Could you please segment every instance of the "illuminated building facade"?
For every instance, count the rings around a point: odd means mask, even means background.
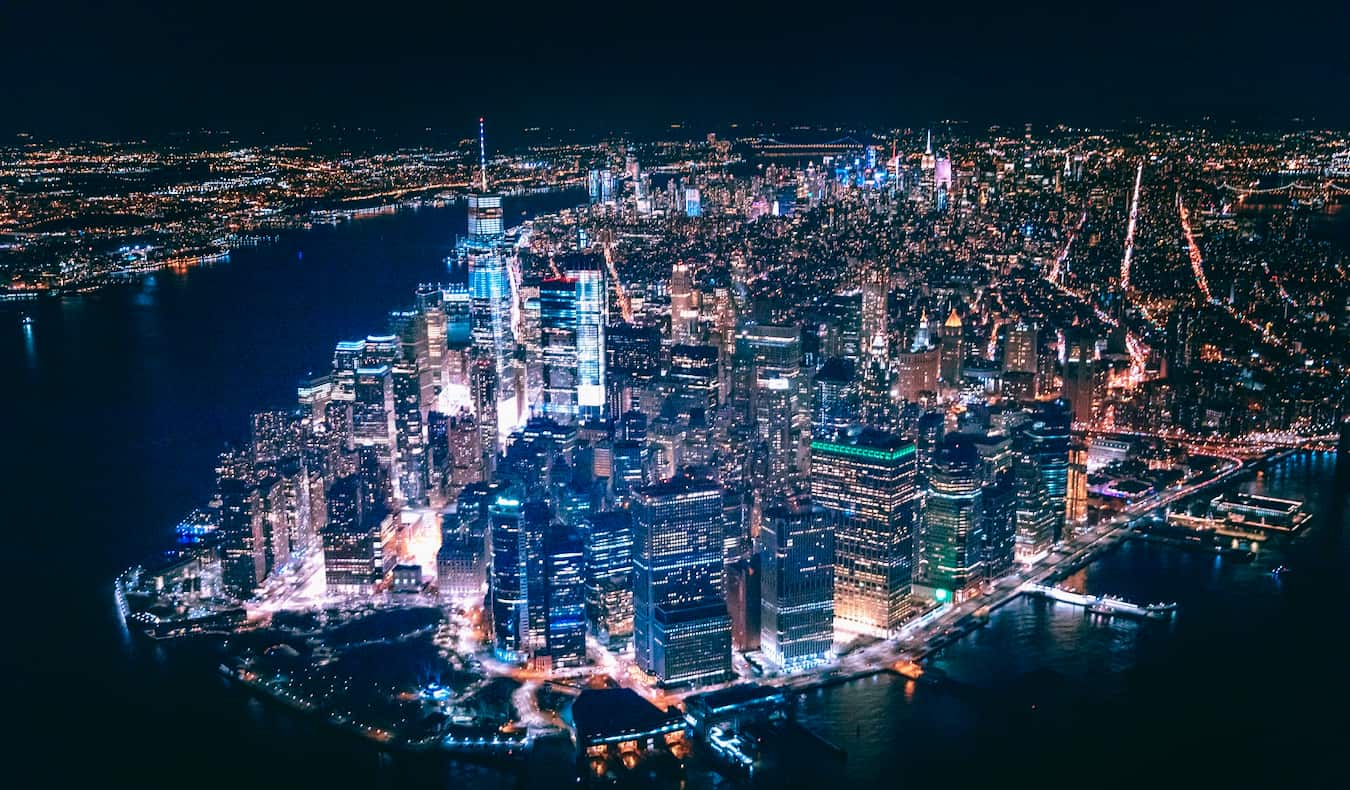
[[[982,466],[973,438],[962,433],[946,436],[934,459],[926,481],[928,489],[924,507],[922,547],[920,574],[925,586],[932,591],[937,600],[963,600],[976,589],[984,574],[984,527]]]
[[[546,612],[544,594],[543,539],[549,520],[546,506],[541,503],[529,503],[528,510],[516,491],[509,490],[498,495],[489,506],[490,546],[489,598],[494,638],[494,653],[503,661],[520,662],[535,656],[544,646],[546,635]]]
[[[925,396],[932,397],[938,392],[939,358],[939,350],[935,347],[918,350],[896,352],[891,359],[895,374],[896,392],[900,398],[911,403],[919,403]]]
[[[713,683],[726,678],[730,672],[731,626],[724,595],[722,490],[715,482],[677,477],[640,490],[633,501],[634,655],[639,667],[669,685]]]
[[[827,360],[815,374],[813,385],[813,392],[811,430],[814,436],[829,436],[861,421],[860,400],[858,394],[853,363],[847,357],[836,357]]]
[[[325,578],[329,589],[342,594],[365,595],[372,593],[385,579],[395,560],[392,549],[394,518],[387,510],[387,493],[378,467],[367,464],[365,472],[339,478],[327,492],[328,523],[323,533]]]
[[[759,645],[767,660],[780,669],[794,671],[817,665],[827,660],[833,643],[834,611],[835,515],[829,510],[801,501],[791,501],[783,505],[766,509],[762,517],[760,539],[763,548],[760,561],[761,607]]]
[[[999,577],[1011,567],[1015,558],[1016,514],[1015,455],[1011,437],[1001,434],[991,434],[978,437],[975,442],[982,466],[982,476],[984,527],[984,555],[985,575],[990,578]]]
[[[569,262],[566,275],[542,280],[539,289],[539,313],[543,408],[545,414],[563,423],[600,420],[606,414],[606,343],[607,299],[601,262],[592,256],[578,256]]]
[[[672,342],[678,344],[694,344],[699,342],[699,328],[698,324],[699,310],[692,284],[691,274],[687,265],[681,261],[673,265],[669,288],[671,309],[670,321]]]
[[[1004,373],[1013,372],[1035,374],[1038,369],[1039,330],[1036,324],[1023,320],[1019,320],[1008,328],[1004,349],[1004,355],[1002,369]]]
[[[555,520],[546,530],[544,540],[545,586],[547,618],[545,646],[549,665],[554,668],[582,666],[586,661],[586,594],[583,540],[577,528]]]
[[[624,510],[590,514],[584,530],[584,554],[587,618],[592,632],[602,643],[611,644],[631,638],[633,631],[633,536],[631,512]]]
[[[1021,455],[1030,461],[1034,462],[1042,481],[1051,515],[1053,541],[1058,541],[1062,538],[1067,510],[1070,441],[1069,408],[1063,399],[1042,404],[1032,424],[1023,429],[1020,439],[1022,444]]]
[[[795,327],[768,326],[749,324],[737,333],[735,366],[740,397],[747,408],[745,414],[755,431],[756,443],[751,479],[769,500],[785,497],[800,474],[801,443],[807,432],[809,405],[806,377],[802,369],[801,331]]]
[[[949,387],[955,387],[959,385],[961,376],[963,357],[963,327],[961,318],[953,307],[943,326],[940,342],[940,376],[943,383]]]
[[[671,347],[669,367],[666,378],[666,385],[670,392],[677,412],[686,417],[695,412],[710,414],[717,408],[719,401],[719,350],[716,346],[677,344]]]
[[[871,429],[856,429],[811,442],[811,500],[836,515],[835,608],[836,627],[851,631],[881,635],[893,633],[910,617],[914,538],[919,493],[916,486],[916,446],[889,433]]]

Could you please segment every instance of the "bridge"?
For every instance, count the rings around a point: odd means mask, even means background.
[[[784,142],[771,138],[765,138],[749,143],[759,156],[782,158],[809,158],[828,155],[842,155],[862,150],[867,145],[851,137],[844,137],[830,141],[793,143]]]
[[[1234,194],[1240,202],[1253,195],[1282,195],[1292,199],[1296,198],[1308,201],[1319,201],[1327,203],[1350,194],[1350,177],[1333,177],[1320,180],[1308,181],[1294,181],[1284,185],[1274,187],[1260,188],[1251,183],[1245,186],[1236,186],[1226,183],[1219,184],[1219,188]]]

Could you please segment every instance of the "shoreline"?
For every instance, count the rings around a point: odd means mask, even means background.
[[[245,249],[272,246],[285,234],[310,231],[320,227],[337,227],[368,218],[393,216],[405,211],[418,211],[425,208],[442,208],[463,203],[468,193],[448,193],[454,185],[435,185],[406,191],[405,195],[419,195],[370,206],[345,207],[341,204],[375,199],[381,196],[361,196],[340,199],[332,206],[310,209],[288,216],[281,225],[252,230],[234,244],[228,243],[227,237],[212,240],[209,245],[183,248],[167,258],[140,261],[117,268],[100,271],[51,288],[29,288],[0,291],[0,305],[30,303],[93,293],[164,270],[183,270],[229,261],[232,253]],[[583,183],[527,187],[519,185],[499,191],[506,198],[519,198],[560,193],[581,188]]]
[[[965,603],[975,607],[967,612],[966,605],[955,607],[917,626],[930,631],[908,647],[905,636],[860,648],[860,652],[890,647],[884,663],[879,655],[867,665],[844,670],[827,668],[773,679],[743,679],[739,682],[781,687],[790,700],[800,698],[808,692],[838,686],[884,674],[934,686],[945,686],[949,678],[939,669],[925,666],[936,654],[988,624],[992,613],[1029,593],[1026,582],[997,588],[995,592]],[[356,737],[382,755],[423,755],[456,762],[468,762],[506,771],[517,771],[532,755],[534,744],[529,736],[510,743],[494,743],[479,739],[456,743],[444,735],[413,742],[392,733],[337,716],[316,704],[292,698],[238,666],[230,667],[228,660],[215,668],[230,687],[316,723],[320,728]],[[1093,563],[1132,540],[1142,540],[1175,549],[1211,552],[1212,548],[1179,541],[1150,541],[1132,525],[1175,501],[1157,504],[1096,538],[1033,576],[1052,583]],[[1267,464],[1287,459],[1297,451],[1286,450],[1223,472],[1191,489],[1183,499],[1201,495],[1215,485],[1235,485]],[[154,638],[138,631],[133,635],[149,644],[173,643],[184,637]]]

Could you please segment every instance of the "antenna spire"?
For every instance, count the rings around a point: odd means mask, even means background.
[[[488,190],[485,149],[485,141],[484,118],[480,117],[480,159],[481,189],[485,194]]]

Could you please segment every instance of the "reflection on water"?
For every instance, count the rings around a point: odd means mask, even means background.
[[[34,330],[32,324],[25,323],[20,327],[23,334],[25,360],[29,369],[35,369],[37,366],[37,355],[34,337]]]

